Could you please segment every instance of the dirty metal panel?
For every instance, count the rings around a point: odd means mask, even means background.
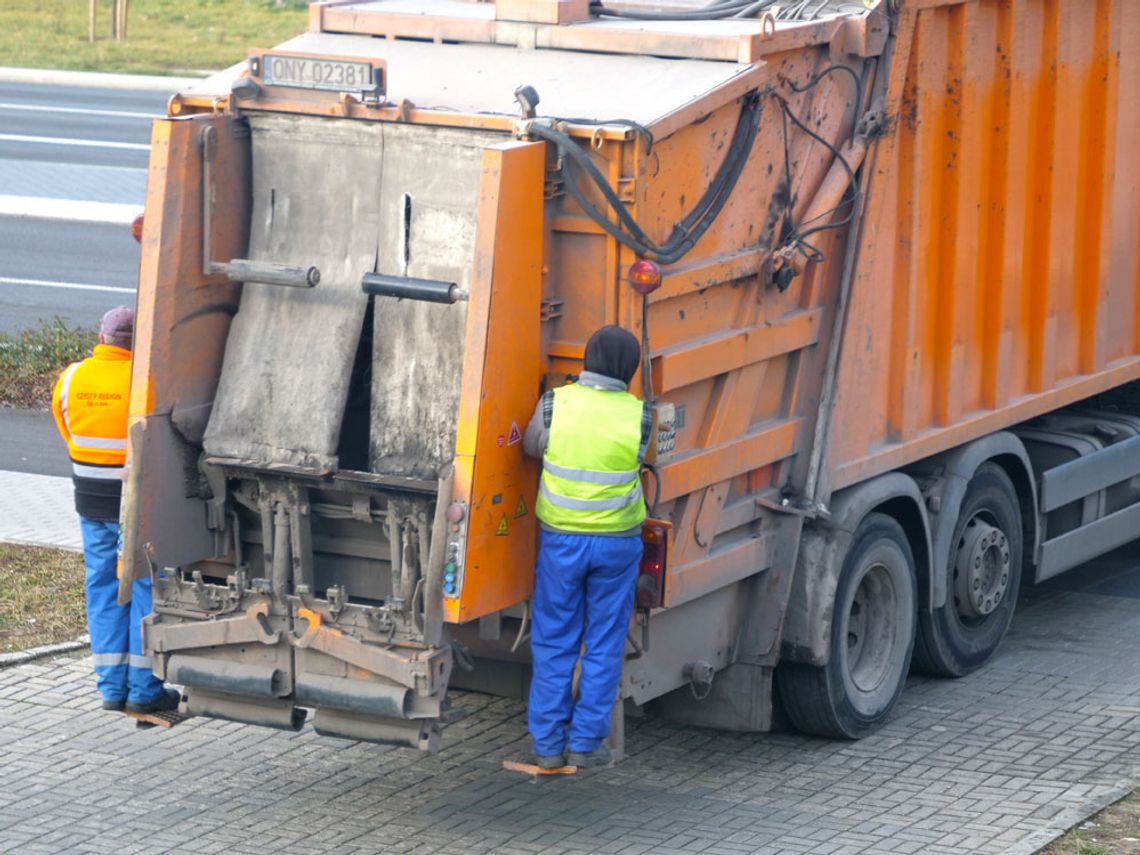
[[[206,452],[213,455],[316,468],[333,468],[354,356],[367,303],[360,286],[362,274],[373,269],[379,228],[383,138],[379,125],[306,117],[255,116],[250,119],[253,137],[253,208],[249,257],[256,261],[318,266],[322,282],[312,290],[247,282],[229,335],[219,389],[205,439]]]
[[[442,465],[451,463],[455,453],[455,434],[467,318],[467,303],[441,304],[376,296],[373,358],[370,469],[376,473],[434,479]],[[385,157],[379,200],[382,213],[375,255],[378,273],[447,281],[467,290],[475,256],[475,224],[483,146],[503,139],[499,135],[397,125],[384,125]]]

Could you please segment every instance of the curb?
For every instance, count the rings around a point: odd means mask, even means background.
[[[89,646],[89,635],[83,635],[72,641],[64,642],[32,648],[28,650],[9,653],[0,654],[0,669],[25,664],[32,661],[58,654],[73,652],[85,649]]]
[[[69,86],[77,87],[161,92],[171,94],[201,81],[206,77],[174,77],[109,73],[4,67],[0,67],[0,83],[18,83]]]
[[[1004,850],[1000,855],[1033,855],[1083,822],[1131,794],[1140,782],[1128,780],[1121,780],[1105,793],[1094,799],[1083,802],[1078,806],[1061,812],[1042,828],[1016,844]]]

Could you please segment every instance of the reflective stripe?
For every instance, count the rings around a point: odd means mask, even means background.
[[[642,493],[640,482],[637,482],[635,488],[625,495],[611,499],[577,499],[565,497],[551,492],[544,483],[540,483],[540,495],[553,506],[574,510],[590,511],[611,510],[623,508],[641,499]]]
[[[70,383],[74,374],[80,363],[77,362],[70,365],[64,373],[61,385],[60,398],[62,419],[70,434],[70,426],[68,412],[68,400]]]
[[[129,658],[128,653],[97,653],[92,655],[94,667],[110,667],[128,664]]]
[[[134,668],[147,669],[152,669],[152,658],[146,656],[134,654],[129,654],[129,666]]]
[[[555,476],[583,483],[614,485],[628,484],[638,476],[638,470],[607,472],[593,470],[575,469],[564,467],[544,459],[543,464],[544,470]]]
[[[105,480],[121,480],[125,468],[121,466],[113,467],[102,467],[77,463],[73,461],[72,463],[73,475],[86,478]]]
[[[126,438],[114,438],[92,437],[83,436],[72,434],[72,442],[76,445],[88,448],[115,450],[125,450],[127,442]]]

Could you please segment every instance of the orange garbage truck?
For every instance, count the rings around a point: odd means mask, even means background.
[[[911,669],[953,678],[981,667],[1000,648],[1023,582],[1044,580],[1136,537],[1140,517],[1140,110],[1140,5],[1128,0],[725,0],[697,5],[687,0],[338,0],[311,5],[309,31],[173,96],[153,130],[141,269],[123,528],[123,578],[152,574],[155,606],[144,635],[157,675],[184,687],[183,712],[266,725],[437,750],[450,719],[449,686],[525,697],[538,466],[522,456],[521,434],[542,390],[575,379],[589,334],[610,322],[637,334],[645,355],[633,388],[653,404],[655,431],[642,484],[651,515],[614,717],[620,749],[622,711],[653,702],[660,715],[716,729],[769,730],[775,702],[803,732],[855,739],[886,721]]]

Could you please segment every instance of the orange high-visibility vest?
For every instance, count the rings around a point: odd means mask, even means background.
[[[57,381],[53,394],[52,408],[58,428],[68,445],[77,491],[82,487],[80,479],[120,483],[126,456],[126,443],[131,364],[131,350],[109,345],[97,345],[91,357],[68,366]]]

